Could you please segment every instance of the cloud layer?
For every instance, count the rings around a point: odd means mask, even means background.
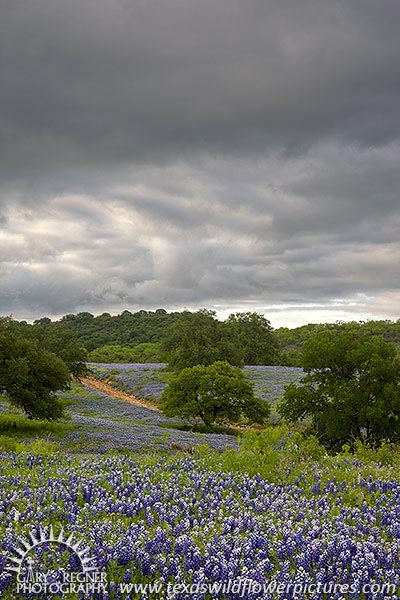
[[[400,221],[400,77],[399,2],[394,1],[285,0],[211,1],[101,0],[2,0],[0,27],[1,110],[0,115],[0,313],[29,318],[83,310],[115,312],[127,308],[172,308],[208,306],[219,309],[221,316],[230,310],[248,308],[264,311],[277,324],[326,319],[384,317],[399,318]]]

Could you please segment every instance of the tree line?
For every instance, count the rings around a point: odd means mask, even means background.
[[[305,374],[299,385],[288,385],[277,409],[282,418],[291,423],[301,423],[327,447],[340,450],[344,444],[363,439],[374,446],[383,440],[400,441],[400,359],[394,345],[385,340],[378,327],[362,323],[339,323],[318,326],[301,347],[301,365]],[[227,322],[214,327],[212,323],[214,315],[206,311],[188,313],[172,327],[164,343],[165,351],[169,353],[169,364],[177,373],[162,397],[162,409],[170,416],[182,415],[200,417],[206,424],[227,419],[237,423],[243,419],[263,423],[269,414],[268,404],[257,399],[240,370],[229,365],[251,364],[250,360],[267,356],[275,360],[279,354],[269,322],[255,313],[241,313],[231,316]],[[236,338],[232,338],[225,332],[232,327]]]
[[[56,322],[46,317],[33,322],[33,329],[45,335],[69,334],[88,351],[88,359],[95,362],[172,362],[174,368],[184,360],[181,356],[189,354],[192,358],[186,359],[185,364],[193,364],[194,354],[199,364],[209,364],[217,360],[227,360],[234,365],[251,364],[276,364],[278,357],[277,341],[271,324],[263,315],[249,312],[232,314],[225,322],[218,321],[215,311],[203,309],[193,313],[189,311],[167,313],[163,308],[153,312],[144,310],[133,313],[126,311],[116,316],[105,313],[97,317],[85,312],[74,315],[66,315]],[[28,323],[20,323],[28,327]]]
[[[45,317],[34,322],[34,327],[42,330],[53,330],[58,336],[62,332],[69,332],[88,353],[89,360],[96,362],[166,362],[167,358],[164,340],[168,339],[171,329],[176,323],[178,328],[184,323],[192,319],[193,323],[201,321],[208,330],[208,334],[217,339],[218,343],[227,350],[236,364],[234,347],[243,341],[239,338],[246,338],[251,327],[256,334],[257,348],[250,347],[244,339],[244,364],[275,364],[302,367],[302,349],[305,342],[326,329],[336,330],[341,327],[342,323],[324,324],[309,324],[291,329],[284,327],[273,329],[267,319],[257,313],[237,313],[231,316],[220,326],[203,317],[207,315],[217,322],[215,312],[204,310],[193,313],[186,311],[169,313],[164,309],[160,308],[154,311],[141,310],[136,312],[124,311],[118,315],[112,316],[108,313],[95,316],[88,312],[81,312],[77,314],[68,314],[56,321]],[[370,337],[382,337],[387,341],[400,348],[400,321],[381,320],[350,324],[359,328]],[[218,334],[209,330],[219,328]],[[263,341],[259,343],[260,333],[263,337]]]
[[[160,308],[154,311],[141,310],[136,312],[124,311],[120,314],[113,316],[106,312],[96,316],[88,312],[80,312],[76,314],[67,314],[55,322],[46,317],[34,321],[34,326],[45,328],[54,328],[66,330],[72,333],[81,345],[89,352],[107,345],[113,345],[133,347],[145,343],[158,343],[162,339],[167,328],[178,319],[180,313],[176,312],[169,313],[164,309]]]
[[[328,447],[339,449],[344,443],[363,438],[374,444],[383,439],[398,441],[400,434],[400,362],[396,347],[399,322],[370,322],[329,324],[300,328],[303,334],[308,331],[299,354],[305,375],[300,385],[289,385],[277,410],[286,421],[308,423],[313,433]],[[224,322],[217,320],[215,312],[204,309],[194,313],[187,311],[175,314],[159,342],[142,342],[135,347],[157,343],[159,351],[175,374],[163,395],[161,406],[166,414],[199,417],[209,426],[220,421],[240,422],[244,419],[262,423],[268,416],[270,406],[254,396],[254,391],[239,367],[248,364],[278,364],[282,357],[276,333],[265,316],[250,312],[232,314]],[[55,392],[68,388],[71,376],[79,377],[86,372],[87,351],[68,324],[70,318],[54,322],[43,318],[32,325],[0,317],[0,392],[32,418],[58,419],[62,414],[62,404]]]

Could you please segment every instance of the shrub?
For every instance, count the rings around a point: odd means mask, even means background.
[[[344,443],[352,443],[358,439],[363,439],[373,445],[378,445],[383,438],[392,441],[398,440],[400,435],[400,365],[396,358],[396,352],[393,346],[378,337],[365,338],[359,330],[346,327],[334,330],[327,329],[305,343],[303,350],[303,367],[307,374],[302,380],[300,387],[292,384],[287,387],[283,400],[278,410],[285,419],[294,422],[311,416],[314,433],[325,446],[340,449]]]
[[[257,423],[263,423],[269,414],[269,404],[254,396],[253,388],[239,368],[232,367],[226,362],[220,361],[208,366],[197,366],[183,369],[171,382],[161,396],[161,408],[167,416],[200,417],[205,424],[209,426],[216,422],[220,423],[227,422],[238,423],[244,418]]]

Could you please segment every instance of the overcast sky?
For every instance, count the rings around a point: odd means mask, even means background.
[[[275,326],[321,321],[400,317],[400,0],[51,0],[0,0],[0,313],[28,319],[87,310],[96,313],[144,309],[215,308],[222,317],[235,310],[263,311]]]

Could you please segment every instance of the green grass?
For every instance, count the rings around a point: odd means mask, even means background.
[[[0,434],[5,434],[9,436],[18,438],[27,436],[31,437],[51,434],[57,436],[62,436],[73,429],[72,424],[61,422],[51,422],[44,420],[33,420],[23,415],[10,413],[0,413]]]
[[[234,429],[227,426],[219,425],[213,425],[209,426],[201,423],[193,424],[182,424],[184,425],[177,424],[161,423],[160,427],[183,431],[187,431],[196,433],[207,434],[211,433],[220,434],[231,435],[236,437],[238,435],[238,431]]]
[[[61,422],[51,422],[43,420],[32,420],[23,415],[12,412],[0,413],[0,451],[23,452],[27,452],[35,454],[50,454],[59,449],[58,442],[68,433],[74,429],[74,426],[68,423]]]
[[[237,472],[253,476],[259,473],[262,478],[276,484],[302,484],[308,481],[306,491],[312,493],[311,487],[319,476],[322,488],[335,477],[339,485],[343,483],[344,488],[341,494],[343,502],[351,506],[361,506],[367,493],[360,494],[360,489],[354,490],[354,484],[362,478],[366,480],[370,477],[374,480],[385,479],[400,479],[400,446],[383,441],[379,448],[372,448],[361,441],[356,441],[352,449],[348,446],[344,446],[340,453],[330,454],[319,443],[315,437],[291,431],[285,426],[266,427],[260,432],[251,431],[245,432],[242,437],[239,450],[230,449],[222,453],[218,453],[205,446],[194,449],[194,454],[205,463],[211,471]]]

